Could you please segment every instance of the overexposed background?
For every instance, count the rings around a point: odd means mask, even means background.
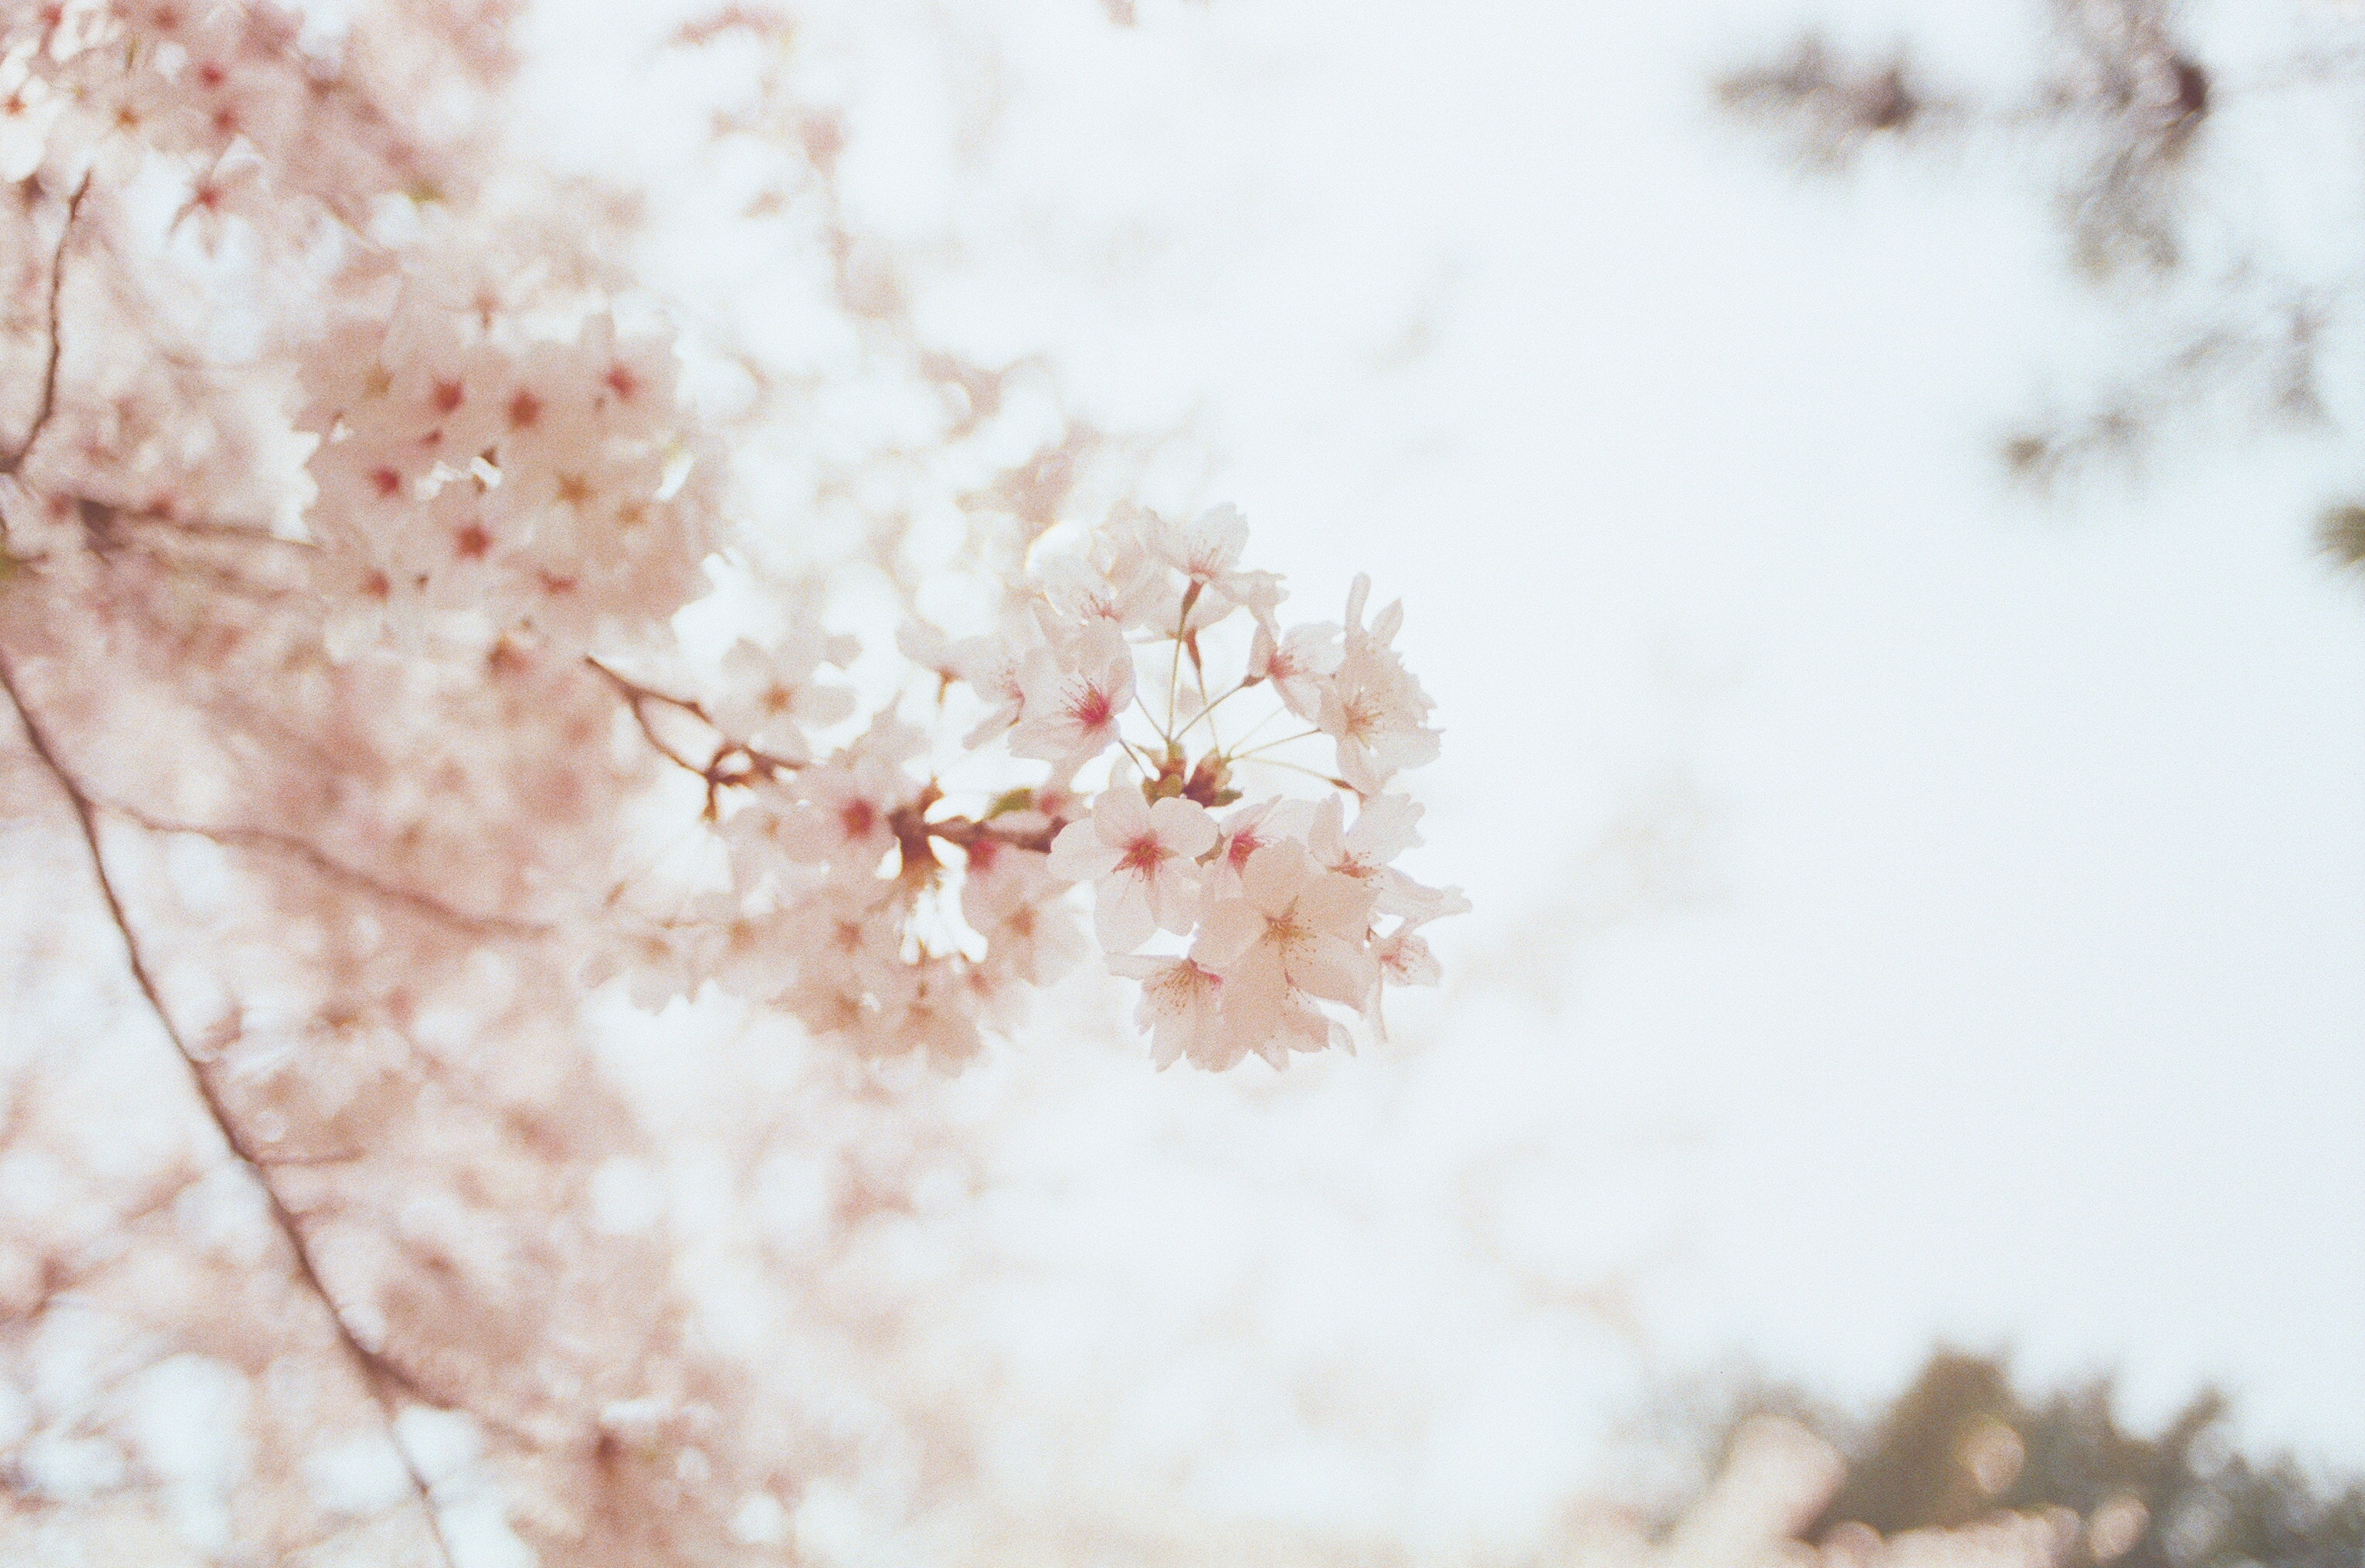
[[[1300,603],[1335,600],[1359,568],[1409,611],[1401,644],[1440,703],[1446,759],[1414,781],[1432,807],[1415,873],[1467,887],[1478,912],[1438,931],[1452,980],[1386,1049],[1297,1071],[1161,1079],[1056,1022],[1115,1005],[1089,987],[971,1089],[1002,1177],[977,1244],[1022,1262],[961,1307],[1015,1388],[1012,1472],[1166,1462],[1220,1506],[1439,1534],[1530,1531],[1653,1381],[1738,1352],[1855,1401],[1893,1391],[1933,1339],[2011,1349],[2036,1380],[2117,1368],[2132,1412],[2157,1420],[2205,1378],[2232,1389],[2248,1438],[2365,1464],[2365,594],[2313,554],[2308,519],[2349,472],[2329,444],[2218,425],[2047,503],[2009,490],[1991,454],[2009,420],[2101,377],[2148,317],[2077,286],[2023,163],[1878,159],[1846,183],[1808,183],[1710,107],[1706,80],[1816,19],[1875,46],[1909,36],[1974,80],[2031,70],[2040,9],[1903,0],[1421,6],[1388,0],[1145,0],[1128,29],[1087,1],[823,4],[796,47],[848,110],[847,180],[866,224],[932,258],[914,279],[927,328],[988,360],[1048,353],[1076,406],[1108,429],[1186,432],[1204,497],[1237,499]],[[560,157],[695,182],[698,122],[667,140],[647,46],[672,20],[638,0],[549,0],[534,22],[536,111]],[[2208,129],[2205,222],[2348,217],[2275,150],[2305,145],[2306,123],[2234,104]],[[2281,7],[2211,6],[2195,25],[2235,51],[2285,36]],[[685,257],[685,274],[761,293],[768,258]],[[2267,159],[2289,188],[2261,193],[2238,159]]]

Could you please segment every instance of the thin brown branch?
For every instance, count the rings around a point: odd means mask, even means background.
[[[990,821],[980,822],[961,815],[924,822],[925,835],[952,844],[966,850],[983,841],[1014,848],[1048,853],[1056,833],[1056,826],[1024,832]]]
[[[69,802],[89,857],[96,887],[123,946],[132,979],[187,1072],[196,1096],[230,1151],[263,1196],[270,1217],[291,1250],[300,1282],[321,1303],[338,1340],[387,1425],[389,1439],[402,1464],[443,1562],[450,1568],[457,1565],[428,1482],[400,1438],[398,1406],[387,1390],[400,1378],[399,1370],[361,1342],[345,1320],[319,1271],[301,1225],[275,1185],[267,1161],[247,1144],[203,1060],[194,1051],[173,1017],[150,970],[106,861],[95,804],[62,760],[28,703],[5,651],[0,651],[0,689],[8,697],[30,749]]]
[[[684,769],[704,778],[706,770],[689,760],[664,738],[652,722],[647,711],[650,703],[669,707],[691,716],[710,728],[715,727],[701,705],[691,700],[680,699],[635,682],[588,655],[583,662],[606,679],[617,691],[654,750]]]
[[[300,860],[326,878],[344,882],[382,901],[404,907],[432,920],[476,935],[527,940],[550,935],[549,925],[458,910],[427,894],[382,880],[335,859],[312,842],[300,836],[251,826],[191,823],[158,818],[124,803],[94,800],[94,806],[154,834],[196,836],[227,847],[273,852]]]
[[[349,1537],[378,1524],[385,1516],[383,1512],[365,1512],[342,1520],[324,1530],[280,1548],[275,1560],[285,1568],[295,1568],[312,1554],[335,1545]]]
[[[104,1249],[84,1247],[70,1259],[51,1252],[43,1264],[40,1298],[31,1308],[13,1316],[0,1310],[0,1327],[21,1329],[38,1322],[62,1300],[132,1255],[133,1248],[119,1238],[169,1207],[204,1178],[202,1172],[187,1171],[115,1216],[113,1245]]]
[[[595,656],[586,655],[584,662],[605,678],[633,703],[651,702],[672,708],[689,714],[712,728],[717,727],[702,704],[693,699],[681,698],[635,681],[617,671]]]
[[[217,519],[185,517],[156,510],[107,507],[116,522],[140,526],[160,532],[163,536],[258,545],[317,554],[319,547],[307,540],[284,537],[261,525],[220,521]],[[85,507],[109,505],[84,496],[75,498]]]
[[[758,778],[776,779],[797,771],[801,764],[763,751],[727,734],[697,700],[678,697],[633,680],[588,655],[583,662],[615,688],[646,740],[660,756],[704,781],[707,793],[705,813],[711,820],[716,813],[718,790],[725,787],[746,786]],[[703,765],[694,762],[661,734],[648,712],[652,706],[668,709],[689,716],[717,736],[710,759]]]
[[[82,203],[89,188],[90,177],[86,173],[67,202],[64,218],[53,256],[47,299],[48,342],[39,398],[34,417],[20,444],[4,460],[0,460],[0,475],[13,475],[17,472],[44,431],[54,411],[62,350],[61,303],[65,254]]]

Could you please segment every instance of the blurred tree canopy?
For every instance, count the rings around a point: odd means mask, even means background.
[[[1936,1350],[1905,1389],[1877,1415],[1853,1415],[1777,1381],[1747,1376],[1675,1424],[1696,1431],[1706,1461],[1720,1466],[1750,1420],[1771,1414],[1799,1421],[1847,1458],[1846,1480],[1803,1537],[1836,1546],[1869,1529],[1887,1538],[1919,1529],[1955,1529],[1996,1513],[2071,1510],[2085,1521],[2076,1562],[2129,1568],[2355,1568],[2365,1560],[2365,1480],[2339,1477],[2287,1455],[2260,1456],[2239,1450],[2228,1431],[2228,1400],[2215,1389],[2200,1390],[2156,1433],[2142,1435],[2124,1425],[2109,1378],[2031,1394],[2016,1388],[2003,1358]]]
[[[2068,406],[2040,409],[2005,429],[1996,442],[1999,458],[2015,479],[2046,489],[2094,466],[2134,467],[2196,420],[2303,431],[2349,449],[2365,434],[2365,406],[2355,403],[2345,370],[2365,344],[2365,209],[2352,196],[2365,182],[2355,140],[2325,133],[2365,116],[2365,11],[2315,0],[2287,0],[2209,17],[2178,0],[2043,0],[2032,72],[2012,84],[1961,81],[1911,45],[1855,52],[1811,30],[1717,75],[1711,89],[1721,110],[1777,143],[1802,169],[1829,175],[1854,168],[1874,149],[1992,157],[2043,194],[2077,274],[2105,292],[2127,327],[2128,360]],[[2318,543],[2341,566],[2365,567],[2365,466],[2318,516]]]

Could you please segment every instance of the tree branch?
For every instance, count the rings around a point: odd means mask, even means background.
[[[13,453],[0,462],[0,476],[12,476],[17,472],[38,441],[54,411],[62,349],[61,302],[64,256],[82,204],[89,187],[90,176],[86,173],[67,202],[65,215],[52,260],[47,302],[48,344],[39,399],[35,416],[23,439]]]
[[[201,517],[185,517],[151,508],[137,509],[121,507],[86,496],[75,497],[87,523],[95,509],[105,516],[108,527],[126,525],[142,527],[179,542],[189,540],[215,541],[241,545],[263,545],[316,554],[319,547],[306,540],[279,536],[266,526]]]
[[[328,879],[345,882],[382,901],[402,906],[432,920],[477,935],[525,940],[548,935],[552,928],[544,924],[462,911],[421,892],[386,882],[334,858],[307,838],[265,829],[236,825],[221,826],[184,823],[157,818],[127,804],[93,799],[93,806],[155,834],[197,836],[228,847],[272,851],[300,860]]]
[[[398,1423],[398,1411],[387,1385],[407,1386],[400,1370],[362,1343],[344,1319],[319,1269],[301,1226],[273,1182],[266,1160],[247,1145],[204,1063],[185,1040],[161,995],[124,909],[105,857],[95,802],[65,766],[28,703],[5,651],[0,651],[0,690],[7,695],[31,750],[66,799],[73,813],[106,912],[122,943],[130,975],[188,1073],[194,1090],[229,1150],[263,1195],[271,1219],[291,1249],[300,1281],[322,1304],[338,1340],[387,1422],[389,1439],[405,1470],[443,1562],[450,1568],[457,1565],[428,1483],[404,1443]]]
[[[758,777],[772,779],[796,772],[801,764],[767,753],[728,735],[698,700],[680,698],[631,679],[593,656],[586,655],[583,663],[605,678],[617,691],[652,747],[668,761],[700,778],[707,785],[706,817],[715,817],[718,791],[725,786],[745,786]],[[659,733],[648,713],[652,704],[684,713],[717,735],[716,746],[708,763],[694,763]]]

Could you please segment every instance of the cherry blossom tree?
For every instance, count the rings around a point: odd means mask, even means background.
[[[713,330],[693,331],[631,268],[637,195],[538,169],[509,118],[510,9],[402,0],[333,21],[245,0],[70,0],[0,11],[0,142],[11,307],[0,349],[0,677],[14,730],[0,764],[16,954],[0,1179],[0,1537],[13,1560],[650,1563],[787,1560],[785,1516],[814,1475],[871,1462],[812,1377],[724,1344],[678,1288],[676,1241],[632,1218],[632,1163],[651,1135],[595,1062],[593,1014],[719,997],[809,1042],[799,1095],[819,1163],[901,1137],[906,1154],[839,1186],[840,1220],[899,1202],[928,1158],[932,1073],[956,1073],[999,1039],[1024,1050],[1027,995],[1090,958],[1136,981],[1152,1061],[1221,1070],[1378,1036],[1386,989],[1436,978],[1421,929],[1465,903],[1396,869],[1420,813],[1401,776],[1438,754],[1430,705],[1358,577],[1338,622],[1297,621],[1227,506],[1163,516],[1130,493],[1122,445],[1073,420],[1011,462],[1024,368],[981,366],[923,342],[888,263],[849,226],[832,184],[843,131],[771,74],[735,112],[780,165],[756,213],[804,212],[830,281],[824,307],[923,415],[885,437],[795,452],[816,394]],[[682,30],[680,50],[778,44],[790,19],[734,7]],[[867,558],[901,613],[847,625],[824,562]],[[966,532],[951,556],[925,566],[898,533],[950,488]],[[839,1319],[851,1310],[824,1258],[774,1286]],[[892,1324],[868,1321],[840,1361],[889,1353]],[[775,509],[783,470],[807,476],[805,509]]]

